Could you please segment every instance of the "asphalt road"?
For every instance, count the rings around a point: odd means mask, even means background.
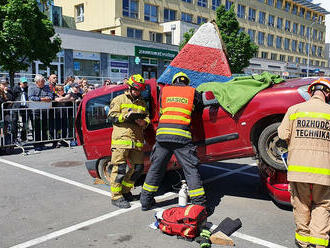
[[[94,184],[94,179],[90,177],[84,165],[85,157],[81,147],[76,147],[72,149],[62,148],[45,150],[38,154],[33,154],[26,156],[20,154],[14,155],[1,155],[0,160],[0,247],[71,247],[99,247],[116,247],[120,248],[131,247],[145,248],[150,247],[199,247],[198,243],[181,240],[174,237],[161,234],[159,230],[153,230],[149,226],[154,220],[154,215],[157,209],[145,212],[141,211],[139,202],[134,202],[131,208],[123,210],[110,205],[110,199],[109,186]],[[215,207],[215,211],[208,219],[209,224],[218,225],[224,218],[229,217],[233,219],[240,218],[243,224],[239,230],[232,235],[237,248],[257,247],[294,247],[294,225],[292,212],[286,208],[282,209],[275,205],[260,187],[255,161],[251,159],[238,159],[225,161],[199,166],[210,204]],[[177,205],[177,194],[173,190],[157,197],[157,208],[166,208]],[[168,181],[173,184],[179,180],[179,175],[172,175]],[[137,187],[134,192],[139,193],[141,187]]]

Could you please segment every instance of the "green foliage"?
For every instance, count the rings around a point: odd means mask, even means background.
[[[188,42],[193,35],[195,31],[196,30],[192,28],[192,30],[191,28],[188,32],[184,33],[183,38],[183,39],[179,45],[179,50],[181,50],[184,46],[187,42],[188,44]]]
[[[47,66],[56,56],[56,55],[60,50],[61,41],[59,37],[55,35],[55,31],[52,23],[47,18],[47,16],[40,11],[35,0],[0,0],[0,54],[0,66],[5,70],[9,71],[12,85],[13,83],[13,77],[15,72],[22,70],[27,70],[31,62],[35,60],[39,60]]]
[[[232,73],[242,73],[244,68],[249,66],[249,60],[254,57],[258,50],[258,46],[253,42],[250,39],[249,35],[245,32],[239,32],[240,28],[239,23],[236,18],[236,15],[234,11],[234,5],[230,6],[232,7],[227,12],[224,5],[220,5],[216,11],[216,23],[219,29],[223,42],[225,43],[229,65]],[[183,42],[179,45],[183,47],[188,41],[191,37],[187,36],[187,40],[185,32]]]

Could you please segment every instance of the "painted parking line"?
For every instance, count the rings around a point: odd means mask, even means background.
[[[229,171],[227,172],[232,172],[233,170],[226,168],[221,167],[212,165],[203,164],[200,166],[204,167],[220,170]],[[254,177],[258,177],[259,179],[259,175],[257,174],[250,173],[242,171],[236,172],[238,174],[246,175]],[[249,164],[250,166],[254,166],[254,164]]]

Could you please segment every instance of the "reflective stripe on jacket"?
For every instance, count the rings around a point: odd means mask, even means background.
[[[133,99],[128,91],[116,97],[111,101],[110,108],[108,115],[113,123],[113,128],[111,144],[111,148],[120,148],[135,149],[142,150],[144,142],[143,130],[144,128],[139,126],[133,121],[129,121],[125,120],[125,117],[130,111],[140,113],[146,113],[147,115],[144,120],[148,123],[150,123],[150,121],[145,101],[141,98]]]
[[[326,103],[318,96],[313,96],[309,101],[295,105],[289,108],[281,124],[278,129],[278,133],[280,138],[288,141],[288,180],[296,182],[313,183],[323,185],[330,186],[330,105]]]
[[[156,133],[156,137],[157,141],[162,142],[170,142],[187,143],[191,141],[192,137],[190,130],[191,119],[191,115],[193,110],[194,104],[195,89],[189,86],[167,86],[162,89],[161,105],[162,107],[161,112],[162,114],[159,121],[159,125]]]

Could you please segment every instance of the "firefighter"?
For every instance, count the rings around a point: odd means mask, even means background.
[[[193,87],[188,86],[190,81],[187,75],[183,72],[179,72],[173,77],[171,86],[165,86],[162,91],[161,102],[161,115],[156,133],[156,143],[153,148],[151,155],[151,166],[147,174],[142,190],[140,199],[142,206],[142,210],[146,211],[152,208],[155,203],[154,196],[158,189],[166,170],[166,167],[173,153],[182,167],[188,185],[190,198],[193,204],[206,205],[206,197],[200,176],[197,168],[199,160],[196,154],[196,147],[192,143],[192,135],[190,130],[191,114],[195,107],[196,111],[202,109],[203,107],[201,94],[195,91]]]
[[[129,86],[128,90],[113,99],[110,105],[108,116],[111,120],[113,124],[113,128],[111,146],[112,155],[111,160],[112,170],[110,176],[110,184],[112,193],[111,204],[120,208],[128,208],[132,205],[128,202],[134,199],[130,191],[134,186],[135,181],[137,180],[144,170],[144,154],[142,150],[143,149],[144,141],[143,131],[150,122],[149,116],[146,103],[141,97],[141,93],[145,88],[145,83],[143,78],[140,74],[130,76],[127,82]],[[140,119],[134,119],[130,118],[136,113],[145,114],[145,117]],[[127,171],[127,161],[130,163],[131,167]]]
[[[330,139],[330,105],[327,103],[330,99],[330,82],[323,78],[319,78],[310,85],[308,89],[311,99],[306,102],[295,105],[289,108],[278,130],[279,137],[288,142],[288,179],[289,183],[296,227],[295,238],[295,242],[298,247],[312,247],[323,248],[328,246],[330,226]]]

